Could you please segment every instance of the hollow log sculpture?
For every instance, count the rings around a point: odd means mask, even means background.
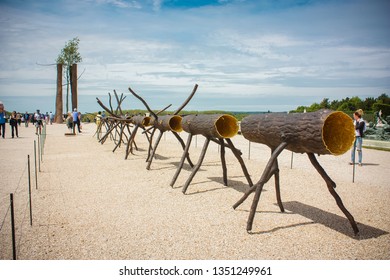
[[[225,186],[227,186],[227,171],[225,157],[225,145],[224,140],[226,140],[228,149],[229,147],[238,160],[241,166],[249,185],[253,186],[251,179],[244,163],[241,157],[241,152],[235,148],[230,138],[234,137],[238,132],[239,128],[237,120],[233,116],[225,114],[215,114],[211,115],[188,115],[183,117],[181,124],[183,130],[189,133],[185,149],[178,167],[170,185],[173,187],[179,175],[184,164],[185,155],[188,153],[193,136],[198,134],[203,135],[206,139],[199,158],[189,177],[183,187],[182,192],[185,193],[189,185],[202,164],[204,158],[210,141],[213,141],[219,144],[221,148],[221,159],[223,174],[223,181]]]
[[[350,117],[342,112],[327,110],[321,110],[313,113],[295,114],[279,114],[279,113],[259,115],[251,115],[244,118],[241,123],[241,131],[243,136],[250,141],[265,144],[271,148],[272,153],[259,181],[249,189],[237,203],[232,207],[235,209],[253,192],[255,192],[247,223],[247,230],[251,231],[254,218],[263,186],[274,174],[277,200],[281,212],[285,212],[280,196],[279,175],[279,171],[277,159],[280,153],[285,149],[299,153],[307,153],[310,161],[325,181],[329,191],[336,201],[338,206],[348,219],[356,236],[359,231],[357,225],[353,217],[344,206],[341,199],[334,189],[336,185],[331,179],[320,165],[316,158],[315,154],[322,155],[327,154],[340,155],[349,150],[353,143],[354,139],[354,127]]]
[[[113,152],[123,143],[125,143],[123,136],[128,140],[130,136],[125,135],[125,127],[131,136],[130,122],[127,118],[123,116],[123,111],[122,113],[121,105],[125,98],[122,93],[120,99],[114,89],[114,94],[117,101],[117,107],[114,112],[112,105],[111,99],[111,95],[109,92],[109,101],[110,109],[105,106],[98,98],[96,98],[99,105],[106,111],[107,111],[110,116],[103,118],[102,119],[100,124],[97,128],[96,132],[100,143],[103,144],[109,136],[111,137],[116,145]],[[106,128],[106,133],[103,137],[99,137],[103,124]],[[119,135],[119,141],[116,139]]]
[[[97,137],[100,143],[103,144],[109,136],[111,140],[113,140],[116,145],[112,152],[114,152],[122,143],[126,144],[126,153],[125,158],[126,160],[130,152],[133,153],[133,145],[138,150],[137,146],[134,139],[137,132],[138,128],[142,128],[146,132],[145,127],[150,126],[151,118],[146,116],[136,115],[129,117],[123,114],[121,107],[121,105],[125,97],[121,94],[120,99],[115,90],[114,91],[115,97],[117,102],[117,106],[115,110],[113,109],[112,102],[112,98],[109,92],[109,104],[110,108],[106,107],[98,98],[96,98],[98,103],[104,110],[108,112],[109,116],[102,118],[100,123],[96,131]],[[106,132],[104,136],[100,138],[100,133],[103,126],[106,128]],[[157,113],[161,113],[171,106],[171,104],[165,108]],[[149,143],[150,139],[148,133],[144,133]],[[134,124],[135,129],[132,132],[130,129]],[[127,128],[128,136],[125,130]],[[119,136],[119,142],[117,137]],[[124,137],[127,141],[127,143],[124,139]]]
[[[146,158],[147,165],[146,169],[149,170],[153,159],[160,141],[164,133],[168,131],[172,132],[179,142],[185,151],[185,146],[184,142],[181,138],[178,133],[182,131],[181,125],[181,121],[182,117],[178,115],[183,108],[187,105],[195,94],[198,87],[197,83],[193,89],[193,90],[189,96],[179,108],[175,110],[172,115],[168,115],[158,116],[158,114],[153,112],[145,100],[137,94],[129,87],[129,91],[137,98],[141,101],[149,112],[151,116],[151,124],[153,127],[149,143],[149,150],[147,160]],[[153,147],[152,146],[152,139],[154,134],[157,129],[160,132]],[[190,159],[188,152],[184,155],[191,167],[193,167],[193,163]]]

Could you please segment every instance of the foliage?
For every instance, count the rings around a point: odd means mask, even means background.
[[[314,103],[309,106],[299,106],[294,110],[290,112],[296,112],[311,112],[316,111],[320,109],[329,109],[341,111],[348,113],[348,114],[357,110],[358,109],[362,109],[365,113],[374,112],[381,110],[384,117],[385,116],[390,115],[389,106],[390,108],[390,97],[386,93],[382,93],[378,98],[369,97],[364,100],[357,96],[352,97],[350,98],[348,97],[341,100],[335,100],[329,101],[329,98],[325,98],[319,103]]]
[[[64,48],[61,51],[61,52],[56,61],[58,64],[62,64],[69,67],[73,64],[77,63],[82,62],[82,58],[78,50],[80,41],[78,37],[76,37],[71,40],[70,40],[66,43]]]

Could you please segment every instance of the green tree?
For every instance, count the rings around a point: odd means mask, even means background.
[[[377,99],[377,103],[387,104],[390,105],[390,98],[386,93],[382,93]]]
[[[356,110],[362,108],[363,103],[361,99],[357,96],[355,96],[350,99],[350,104],[352,104],[353,110]]]
[[[321,101],[320,106],[321,108],[325,109],[329,109],[330,107],[329,98],[325,98]]]
[[[71,68],[73,64],[78,64],[76,63],[82,62],[82,58],[78,50],[80,41],[78,37],[76,37],[67,42],[58,57],[56,61],[58,64],[62,64],[65,70],[64,72],[66,77],[67,84],[66,105],[66,111],[69,111],[69,86],[70,86],[72,82],[71,77],[72,77],[71,72]]]
[[[376,103],[376,99],[372,97],[370,97],[366,98],[363,102],[362,110],[363,109],[365,111],[373,111],[373,105]]]

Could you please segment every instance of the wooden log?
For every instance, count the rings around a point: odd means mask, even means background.
[[[198,115],[188,115],[183,117],[182,122],[182,126],[183,130],[193,135],[201,134],[207,138],[219,138],[217,139],[226,138],[231,138],[235,136],[238,132],[239,127],[238,124],[237,119],[230,115],[224,114],[213,114],[209,115],[202,114]]]
[[[241,123],[241,131],[243,136],[250,141],[264,144],[274,149],[284,142],[288,143],[286,149],[294,152],[301,153],[329,154],[340,155],[349,150],[354,141],[355,130],[351,118],[343,112],[327,110],[320,110],[316,112],[292,114],[281,113],[277,113],[258,115],[251,115],[244,118]]]
[[[158,129],[163,132],[168,131],[180,132],[183,130],[182,127],[181,123],[182,121],[182,117],[178,115],[164,115],[162,116],[158,116],[158,119],[153,119],[153,125]]]
[[[130,117],[131,123],[133,123],[135,125],[142,127],[146,127],[151,125],[151,118],[147,116],[137,115]]]

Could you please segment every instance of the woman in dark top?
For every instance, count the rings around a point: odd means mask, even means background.
[[[362,167],[362,139],[364,135],[365,126],[365,122],[362,117],[363,112],[360,108],[359,110],[355,111],[353,117],[354,117],[355,135],[355,140],[351,154],[351,160],[350,164],[354,164],[355,160],[355,148],[358,152],[358,165]]]
[[[16,111],[13,111],[10,118],[10,124],[12,132],[12,137],[13,139],[16,131],[16,137],[18,137],[18,121]]]

